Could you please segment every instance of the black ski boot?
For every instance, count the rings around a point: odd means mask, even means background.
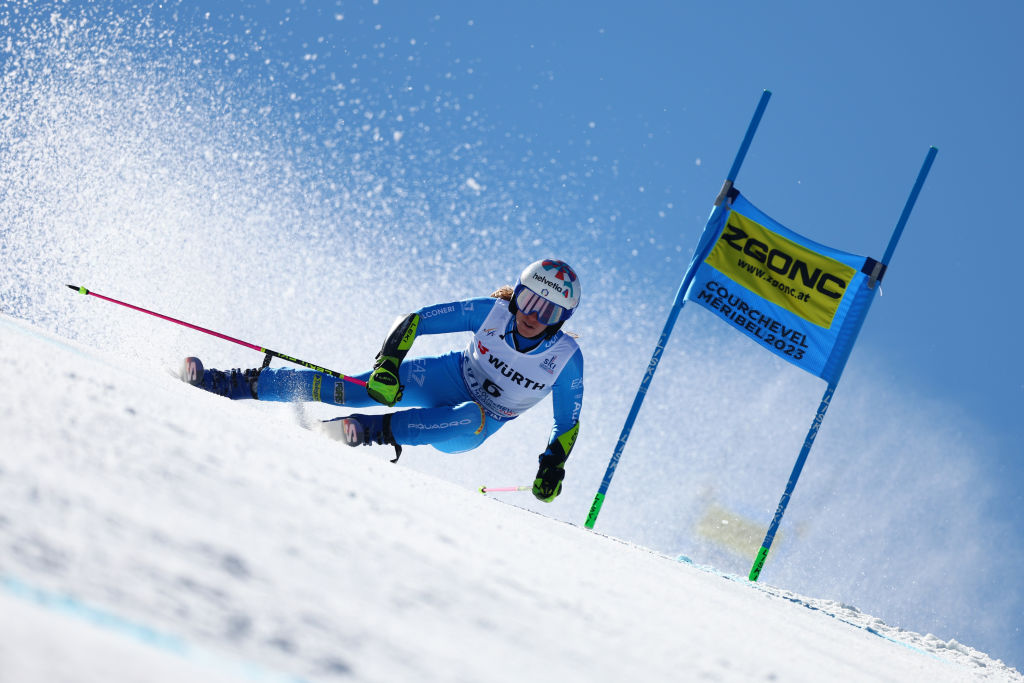
[[[214,369],[204,369],[201,360],[195,357],[189,357],[184,360],[180,374],[182,380],[192,385],[210,392],[233,399],[257,399],[257,381],[261,369],[232,369],[228,371],[222,371]]]
[[[321,425],[321,430],[332,438],[343,442],[350,446],[369,445],[377,444],[394,446],[395,450],[395,458],[390,462],[397,462],[402,452],[402,447],[395,440],[391,430],[391,421],[393,414],[377,415],[365,415],[357,414],[346,417],[323,421]]]

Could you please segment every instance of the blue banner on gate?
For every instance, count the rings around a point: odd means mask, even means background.
[[[829,382],[838,381],[876,290],[868,285],[872,274],[879,279],[884,269],[875,259],[843,252],[809,240],[774,221],[734,190],[729,208],[713,212],[698,245],[699,264],[684,297],[704,307],[776,355]]]

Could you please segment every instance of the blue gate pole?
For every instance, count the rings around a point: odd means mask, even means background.
[[[588,514],[585,524],[586,528],[593,529],[607,492],[631,431],[681,309],[685,302],[685,294],[703,257],[698,249],[689,265],[675,298],[674,303],[644,375],[600,486]],[[769,100],[772,92],[764,90],[718,199],[708,223],[728,208],[725,199],[735,180]]]
[[[830,383],[827,387],[820,403],[815,417],[792,471],[772,521],[757,555],[748,577],[750,581],[757,581],[784,514],[810,451],[825,416],[838,382],[838,378],[835,383]]]
[[[779,503],[775,514],[753,564],[748,577],[750,581],[757,581],[783,517],[818,431],[822,423],[839,380],[838,376],[827,387],[813,422],[798,457]],[[882,261],[882,266],[887,266],[891,258],[933,162],[938,150],[934,146],[930,148],[893,233]],[[858,330],[850,344],[855,343]],[[872,276],[873,282],[877,276]]]
[[[936,147],[930,147],[911,192],[892,235],[882,260],[883,265],[888,266],[914,206],[938,151]]]

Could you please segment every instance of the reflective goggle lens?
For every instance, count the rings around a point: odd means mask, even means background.
[[[515,297],[516,305],[519,311],[526,315],[536,314],[538,322],[547,325],[555,324],[567,318],[567,309],[549,301],[525,287],[521,286]]]

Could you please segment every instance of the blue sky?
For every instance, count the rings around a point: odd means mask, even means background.
[[[1024,240],[1011,219],[983,231],[975,210],[1018,186],[1021,98],[1013,84],[1022,55],[1014,31],[1022,11],[1017,3],[947,4],[897,2],[835,6],[816,3],[737,3],[728,8],[704,3],[402,3],[383,0],[379,3],[344,3],[319,10],[314,2],[299,12],[260,9],[270,26],[284,18],[311,51],[343,68],[373,49],[365,41],[386,46],[369,63],[374,78],[406,77],[413,88],[432,83],[466,102],[462,111],[485,120],[488,151],[514,165],[528,146],[530,165],[552,167],[594,181],[586,188],[610,199],[640,246],[652,237],[658,245],[639,254],[640,268],[652,267],[658,251],[692,246],[763,88],[775,93],[737,184],[754,202],[800,233],[842,249],[880,257],[929,146],[938,146],[939,156],[864,331],[860,353],[882,356],[891,363],[892,381],[923,387],[930,396],[945,396],[1005,438],[1008,455],[1024,446],[1017,423],[1024,400],[1024,371],[1016,360],[1021,332],[1007,306],[1014,290],[1013,268],[994,265],[991,254],[1017,254]],[[309,40],[315,34],[328,37],[329,50]]]
[[[570,213],[612,216],[636,253],[631,262],[670,303],[682,266],[678,256],[693,246],[763,88],[774,94],[736,185],[761,208],[807,237],[848,251],[880,257],[930,145],[940,152],[854,353],[882,364],[894,386],[913,386],[925,398],[949,403],[995,440],[982,454],[996,479],[1021,482],[1023,371],[1019,358],[1021,327],[1013,308],[1016,269],[1008,261],[1024,247],[1024,237],[1011,217],[987,226],[976,210],[1012,193],[1020,182],[1022,95],[1014,85],[1024,56],[1015,32],[1024,10],[1013,2],[953,3],[734,3],[726,7],[709,3],[408,3],[383,1],[376,3],[308,4],[299,12],[257,8],[271,26],[279,21],[336,69],[359,63],[358,77],[408,82],[410,90],[432,85],[464,103],[458,114],[479,119],[472,131],[494,160],[570,177]],[[1003,492],[1000,508],[1012,515],[1023,500],[1015,484]]]
[[[699,234],[763,89],[774,93],[736,184],[760,208],[797,233],[844,251],[880,258],[930,145],[940,151],[841,381],[833,408],[787,515],[795,525],[842,519],[850,527],[821,537],[865,558],[861,576],[910,574],[911,558],[884,565],[896,546],[931,552],[907,605],[881,616],[916,614],[915,629],[953,622],[1019,667],[1022,593],[1012,581],[1024,536],[1022,473],[1024,388],[1014,258],[1024,247],[1014,214],[984,221],[976,212],[1020,187],[1021,122],[1019,3],[793,3],[537,2],[365,2],[116,3],[113,10],[83,3],[44,3],[9,11],[13,26],[33,15],[41,28],[8,48],[4,94],[12,115],[1,127],[7,251],[28,280],[4,280],[4,310],[126,353],[149,354],[157,329],[126,336],[123,318],[48,292],[50,274],[156,308],[330,367],[340,357],[370,359],[394,314],[443,299],[480,294],[480,282],[507,281],[529,260],[556,254],[579,266],[585,295],[578,317],[588,358],[587,428],[563,507],[545,512],[581,522]],[[723,491],[760,450],[762,432],[781,442],[763,497],[726,495],[766,523],[820,396],[821,384],[801,378],[691,305],[684,312],[601,519],[607,531],[663,549],[692,543],[672,516],[681,496],[661,482],[709,470],[727,450]],[[849,598],[864,609],[887,608],[891,584],[814,583],[831,569],[810,540],[802,545],[804,575],[781,553],[765,576],[822,597]],[[750,415],[746,429],[716,418],[682,420],[683,435],[659,424],[690,406]],[[640,472],[644,449],[666,449],[665,442],[692,444],[685,458]],[[985,537],[981,566],[958,567],[948,578],[941,572],[974,537]],[[926,602],[947,579],[971,606],[945,609]],[[760,384],[729,386],[724,365],[762,373]],[[799,398],[785,415],[765,411],[774,391]],[[197,349],[175,337],[161,346],[171,356]],[[637,520],[616,512],[621,500],[648,511]],[[90,19],[62,31],[51,13]],[[869,495],[884,485],[888,509]],[[862,500],[868,509],[827,508]]]

